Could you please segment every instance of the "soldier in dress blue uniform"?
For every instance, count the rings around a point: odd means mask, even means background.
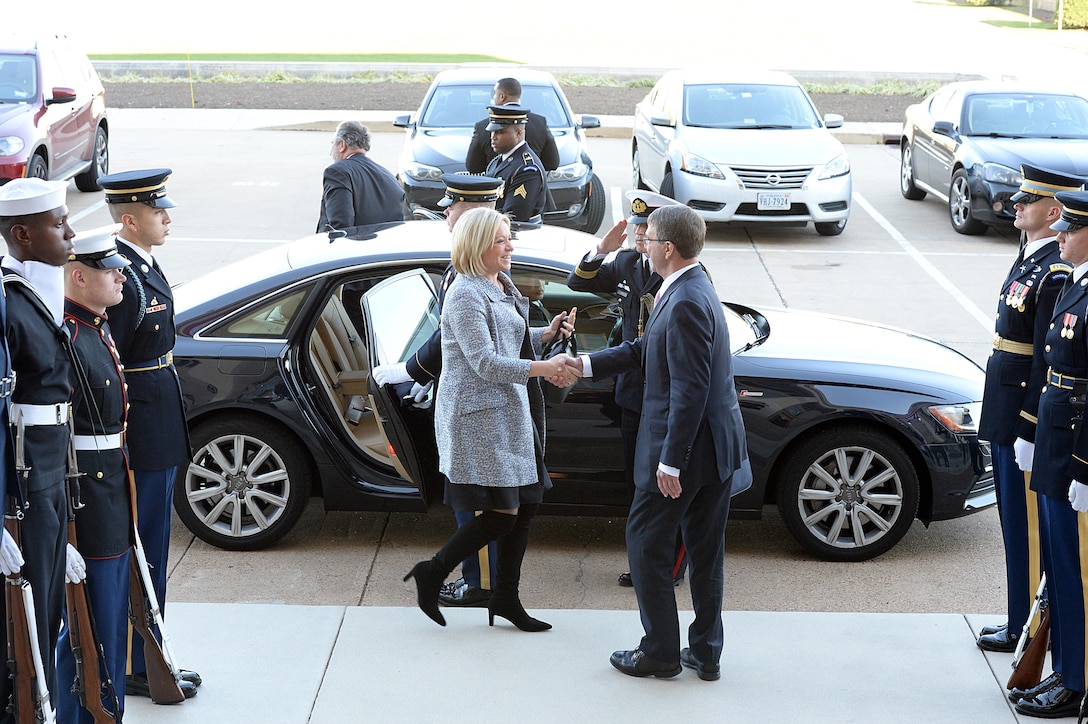
[[[619,296],[622,317],[620,337],[610,341],[616,344],[641,337],[644,325],[653,307],[655,295],[663,281],[650,267],[646,252],[645,238],[649,215],[658,208],[681,203],[663,195],[643,190],[630,190],[625,194],[631,205],[631,214],[627,219],[619,221],[581,261],[568,277],[567,283],[571,290],[615,294]],[[615,383],[615,399],[621,410],[621,431],[624,443],[626,477],[633,495],[634,489],[634,459],[643,399],[644,378],[640,369],[619,375]],[[682,540],[678,533],[673,579],[677,583],[683,580],[685,555]],[[633,226],[635,248],[623,248],[628,223]],[[623,572],[618,579],[620,585],[630,587],[632,583],[630,572]],[[617,252],[612,260],[606,262],[607,254]]]
[[[81,478],[68,493],[79,506],[75,511],[76,541],[86,564],[88,601],[108,676],[114,684],[117,706],[108,692],[101,692],[106,711],[113,711],[120,722],[124,709],[123,681],[128,657],[129,561],[132,542],[132,505],[123,437],[125,428],[127,399],[121,365],[111,337],[105,310],[121,301],[125,269],[130,262],[117,251],[115,236],[120,227],[113,224],[76,235],[73,261],[67,263],[65,281],[65,322],[75,351],[76,377],[73,394],[74,442]],[[67,621],[58,642],[57,675],[60,686],[55,699],[60,721],[93,724],[94,718],[80,703],[71,686],[77,674]],[[84,648],[84,667],[97,665],[97,656]]]
[[[1028,489],[1027,474],[1020,470],[1015,459],[1013,444],[1017,437],[1034,442],[1039,391],[1045,383],[1046,369],[1041,357],[1033,357],[1034,346],[1042,345],[1058,293],[1073,268],[1061,260],[1057,239],[1050,226],[1061,217],[1061,204],[1053,197],[1056,192],[1078,189],[1085,179],[1023,164],[1020,190],[1010,198],[1016,210],[1015,226],[1024,234],[1025,243],[1001,287],[993,348],[988,362],[979,437],[990,442],[1006,562],[1008,619],[1006,625],[984,628],[976,644],[984,650],[1013,652],[1028,616],[1041,573],[1037,496]]]
[[[1058,192],[1055,197],[1063,206],[1061,218],[1050,227],[1057,232],[1062,259],[1074,268],[1054,306],[1043,344],[1034,350],[1047,367],[1045,384],[1040,395],[1034,452],[1017,450],[1017,461],[1031,472],[1030,487],[1038,496],[1041,526],[1040,533],[1050,610],[1053,674],[1031,690],[1009,692],[1018,713],[1049,719],[1076,715],[1085,691],[1085,590],[1088,583],[1081,572],[1088,569],[1088,534],[1082,534],[1088,523],[1069,503],[1076,503],[1088,477],[1088,436],[1081,434],[1088,372],[1088,191]],[[1014,445],[1024,447],[1020,439]]]
[[[73,576],[83,566],[78,553],[67,545],[65,481],[70,438],[71,366],[68,341],[63,328],[63,268],[71,252],[74,233],[68,222],[66,183],[27,178],[14,180],[0,188],[0,229],[9,251],[2,261],[7,306],[6,335],[16,380],[10,413],[17,440],[25,455],[17,480],[7,491],[22,505],[21,542],[24,563],[22,573],[32,586],[38,639],[49,692],[57,692],[54,657],[63,609],[66,565],[70,556]],[[0,702],[6,704],[11,691],[5,657],[0,657]]]
[[[117,238],[117,250],[132,262],[126,275],[122,301],[108,310],[112,335],[125,372],[130,403],[127,438],[129,464],[135,479],[138,532],[144,546],[160,608],[165,612],[169,543],[173,490],[179,466],[187,466],[191,456],[180,385],[171,357],[175,342],[174,307],[170,286],[152,251],[166,242],[171,221],[169,210],[177,206],[168,196],[164,185],[172,170],[164,168],[110,174],[99,178],[112,219],[123,226]],[[133,636],[130,673],[125,688],[129,695],[149,696],[142,640]],[[196,672],[182,671],[182,678],[196,686],[202,682]],[[184,693],[192,696],[193,690],[183,686]]]
[[[547,201],[548,189],[543,164],[525,141],[525,130],[528,118],[529,109],[519,105],[489,105],[488,110],[491,121],[485,129],[491,133],[491,145],[497,155],[487,166],[486,175],[502,179],[504,183],[502,195],[498,210],[510,217],[513,221],[539,224]]]

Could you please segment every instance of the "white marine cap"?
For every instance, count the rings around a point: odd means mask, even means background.
[[[69,260],[78,261],[88,266],[101,269],[114,269],[126,267],[131,263],[125,256],[119,253],[115,239],[117,234],[122,229],[122,225],[116,223],[85,231],[77,232],[73,240],[73,251]]]
[[[15,217],[46,212],[64,206],[66,202],[67,182],[49,181],[32,177],[30,178],[17,178],[0,187],[0,217]]]

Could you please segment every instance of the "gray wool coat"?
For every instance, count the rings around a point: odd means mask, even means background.
[[[534,424],[544,445],[544,403],[539,381],[529,377],[531,360],[521,358],[528,320],[528,301],[505,274],[499,274],[505,293],[486,278],[459,274],[446,292],[441,319],[443,368],[435,405],[435,431],[441,471],[453,483],[469,483],[493,487],[518,487],[538,482],[533,432]],[[539,357],[544,327],[529,329],[533,358]]]

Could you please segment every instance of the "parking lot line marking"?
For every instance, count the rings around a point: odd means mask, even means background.
[[[75,224],[106,205],[104,200],[100,200],[83,210],[69,216],[69,224]]]
[[[620,187],[614,186],[610,188],[611,204],[613,212],[613,226],[626,216],[625,209],[626,207],[623,201],[623,195]]]
[[[254,239],[232,238],[202,237],[175,237],[171,236],[170,240],[174,242],[185,242],[189,243],[196,242],[219,243],[258,244],[264,244],[281,245],[291,243],[297,239]]]
[[[960,306],[979,322],[986,331],[992,332],[994,328],[994,323],[992,318],[984,313],[969,299],[959,290],[957,286],[942,273],[920,252],[884,217],[859,193],[853,192],[852,199],[867,212],[931,278],[947,291]]]

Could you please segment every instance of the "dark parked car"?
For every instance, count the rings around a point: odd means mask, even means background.
[[[952,227],[961,234],[981,234],[993,226],[1012,224],[1016,215],[1008,200],[1021,184],[1021,164],[1026,163],[1074,175],[1088,176],[1088,155],[1083,152],[1088,135],[1088,99],[1065,89],[1050,89],[1036,85],[990,81],[970,81],[947,84],[919,103],[908,107],[901,137],[900,189],[904,198],[921,201],[930,192],[948,204]]]
[[[416,114],[396,118],[393,125],[406,129],[405,146],[398,165],[398,177],[404,186],[409,218],[419,209],[437,210],[445,188],[440,177],[445,173],[464,172],[467,152],[475,123],[488,115],[487,105],[491,103],[495,83],[502,77],[515,77],[521,82],[523,91],[521,103],[535,113],[545,117],[555,139],[560,158],[559,167],[547,173],[550,203],[544,214],[544,222],[595,233],[603,221],[607,201],[603,184],[593,172],[584,130],[601,126],[596,117],[585,115],[577,121],[559,84],[549,72],[518,68],[467,68],[440,72],[433,81]]]
[[[444,222],[414,221],[364,228],[362,238],[309,237],[208,274],[176,289],[178,340],[174,353],[188,410],[195,457],[176,487],[175,506],[186,525],[204,541],[228,549],[255,549],[269,545],[293,527],[312,492],[323,495],[328,510],[421,510],[442,499],[434,452],[432,412],[401,403],[408,389],[376,388],[368,378],[371,366],[404,361],[439,324],[433,287],[449,261],[450,237]],[[891,549],[917,517],[925,523],[964,515],[994,502],[989,447],[975,436],[984,377],[980,368],[961,354],[928,338],[864,322],[784,310],[762,310],[731,302],[725,305],[735,359],[735,374],[755,477],[753,487],[733,500],[732,515],[757,519],[765,505],[777,503],[794,536],[809,550],[828,559],[862,560]],[[580,380],[563,403],[549,406],[546,462],[556,484],[545,500],[547,513],[624,515],[629,501],[612,379]],[[517,233],[513,281],[544,284],[543,304],[551,314],[578,306],[577,343],[587,353],[607,347],[620,320],[615,298],[570,290],[564,280],[595,239],[581,232],[547,227]]]
[[[49,36],[36,39],[0,35],[0,184],[22,176],[65,181],[73,176],[80,191],[99,191],[98,178],[108,172],[108,148],[109,132],[103,87],[88,57],[62,36]]]

